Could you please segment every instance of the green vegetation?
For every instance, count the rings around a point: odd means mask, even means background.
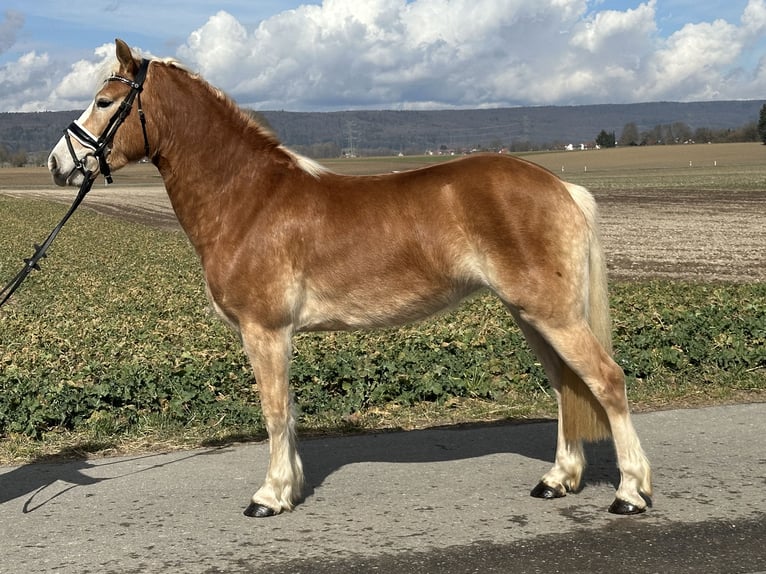
[[[81,211],[70,222],[43,263],[0,314],[0,461],[22,460],[45,452],[82,451],[198,445],[212,441],[263,436],[262,420],[250,368],[235,336],[208,312],[199,263],[181,232],[161,231]],[[303,433],[421,425],[470,420],[555,416],[555,405],[542,372],[507,313],[491,296],[475,297],[453,313],[410,328],[380,332],[312,334],[296,337],[292,377]],[[626,371],[630,398],[641,409],[763,397],[766,390],[766,285],[710,285],[660,281],[612,285],[616,357]],[[11,277],[31,251],[30,240],[42,240],[63,212],[60,204],[0,198],[0,278]]]
[[[616,139],[614,131],[610,133],[602,129],[597,136],[595,140],[596,145],[602,148],[614,148],[616,145]]]
[[[757,122],[753,120],[735,128],[731,127],[715,129],[707,127],[701,127],[694,130],[684,122],[678,121],[668,124],[657,124],[652,128],[640,132],[636,122],[629,122],[624,125],[618,143],[621,146],[654,145],[671,145],[696,143],[722,143],[751,142],[758,141],[759,136]]]
[[[758,121],[757,128],[759,138],[762,143],[766,144],[766,103],[761,108]]]

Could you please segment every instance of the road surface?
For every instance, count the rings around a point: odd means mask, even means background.
[[[555,423],[499,424],[304,440],[300,444],[309,486],[306,499],[294,512],[267,519],[249,519],[241,514],[266,469],[268,447],[261,442],[183,452],[0,467],[0,573],[266,572],[271,573],[389,572],[406,573],[664,572],[749,573],[766,571],[766,403],[637,414],[634,420],[655,471],[654,508],[635,518],[607,514],[618,477],[609,445],[590,447],[584,490],[561,499],[543,502],[527,495],[553,459]]]

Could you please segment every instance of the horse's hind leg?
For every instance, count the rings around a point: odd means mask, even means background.
[[[301,494],[303,483],[302,464],[296,448],[295,423],[289,386],[289,364],[291,349],[291,332],[287,329],[274,331],[252,326],[242,329],[243,342],[254,370],[269,438],[269,466],[264,483],[253,496],[245,514],[252,517],[266,517],[291,509]]]
[[[562,406],[562,378],[568,368],[550,344],[532,327],[527,323],[511,308],[511,312],[530,346],[542,364],[558,402],[558,417],[557,442],[554,466],[543,477],[531,492],[532,496],[545,499],[564,497],[567,491],[578,491],[585,463],[581,439],[566,432],[573,427],[564,420],[565,412]]]
[[[570,326],[538,327],[542,334],[577,377],[585,383],[605,412],[613,438],[621,477],[615,500],[608,510],[618,514],[632,514],[646,510],[647,502],[643,495],[650,496],[652,492],[650,467],[633,426],[628,407],[623,372],[598,341],[586,323],[582,321]]]

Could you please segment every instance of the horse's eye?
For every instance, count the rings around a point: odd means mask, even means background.
[[[96,106],[101,109],[110,107],[111,106],[113,102],[110,100],[105,98],[101,98],[96,101]]]

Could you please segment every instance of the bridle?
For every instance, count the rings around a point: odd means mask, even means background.
[[[140,95],[143,89],[143,84],[148,70],[149,60],[143,59],[133,80],[115,74],[107,78],[106,82],[118,81],[128,85],[131,89],[120,105],[119,109],[114,113],[98,139],[77,120],[73,121],[64,131],[64,135],[68,149],[75,165],[69,175],[75,171],[79,171],[88,178],[86,165],[87,157],[95,157],[99,164],[99,169],[108,184],[112,183],[111,171],[107,160],[113,139],[117,131],[132,110],[133,102],[137,99],[138,109],[144,140],[146,157],[150,156],[150,148],[147,135],[145,115],[142,108]],[[76,139],[81,145],[93,151],[80,158],[77,157],[71,139]]]
[[[99,170],[110,185],[113,181],[107,159],[110,151],[110,147],[116,132],[131,112],[134,100],[138,102],[138,111],[143,133],[146,157],[150,156],[150,148],[147,135],[145,117],[142,109],[140,96],[150,63],[149,59],[143,59],[133,80],[115,74],[107,78],[106,82],[118,81],[130,86],[131,90],[124,99],[119,108],[111,118],[101,135],[97,138],[76,120],[69,125],[64,132],[66,143],[75,165],[66,178],[68,180],[75,171],[80,171],[84,178],[74,202],[66,214],[41,245],[34,244],[35,251],[32,257],[24,260],[25,265],[21,270],[0,292],[0,308],[6,303],[33,269],[40,270],[39,261],[46,256],[46,252],[60,231],[90,190],[95,180],[93,172],[86,167],[87,157],[94,157],[99,162]],[[83,146],[93,151],[78,159],[70,138],[74,138]]]

